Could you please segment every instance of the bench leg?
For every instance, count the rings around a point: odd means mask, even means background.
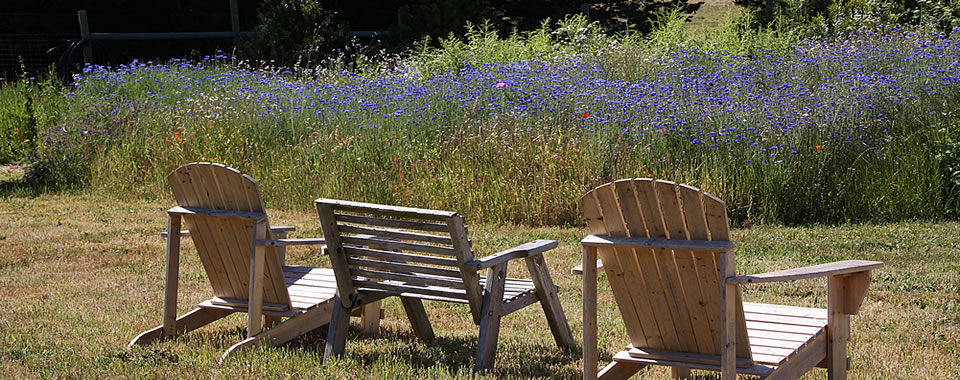
[[[421,300],[416,298],[401,297],[401,301],[415,335],[420,339],[427,342],[432,341],[435,337],[433,330],[426,313]]]
[[[333,308],[330,321],[324,353],[324,361],[333,356],[338,357],[342,356],[345,350],[346,339],[348,334],[351,311],[344,307],[338,294],[333,300]]]
[[[556,343],[559,347],[568,349],[575,348],[576,344],[566,318],[557,294],[557,288],[550,276],[545,262],[542,255],[538,255],[525,258],[526,265],[536,288],[536,291],[550,328]]]
[[[494,266],[488,270],[486,288],[484,292],[480,326],[478,350],[476,354],[474,371],[476,372],[493,368],[495,360],[503,302],[503,298],[506,276],[506,262]]]

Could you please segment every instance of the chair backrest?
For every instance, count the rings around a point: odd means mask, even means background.
[[[184,215],[184,222],[193,240],[216,297],[246,301],[249,296],[249,282],[251,250],[253,239],[253,224],[248,220],[196,215]],[[253,212],[263,212],[264,208],[259,187],[254,179],[224,165],[211,163],[190,163],[169,173],[168,180],[179,206],[186,207]],[[266,246],[263,302],[290,306],[290,298],[286,287],[281,263],[273,246]],[[268,238],[272,238],[267,225]]]
[[[464,268],[464,263],[474,260],[463,217],[453,212],[324,199],[317,199],[316,204],[327,246],[335,272],[341,299],[346,306],[354,306],[357,293],[381,293],[427,299],[469,303],[475,319],[479,320],[482,290],[476,270]]]
[[[714,355],[720,355],[723,273],[726,254],[722,251],[715,252],[649,249],[602,248],[598,251],[632,344],[636,348]],[[730,241],[725,203],[695,188],[671,182],[647,179],[626,179],[600,186],[586,194],[581,200],[582,211],[591,234],[598,235],[694,240]],[[737,357],[751,359],[739,290],[737,296]]]

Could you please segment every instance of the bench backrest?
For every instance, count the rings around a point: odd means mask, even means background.
[[[349,307],[357,305],[356,295],[366,293],[381,293],[426,299],[469,303],[477,321],[483,297],[480,278],[476,271],[464,267],[464,263],[474,260],[463,217],[453,212],[382,205],[317,198],[316,203],[328,249],[335,272],[342,302]]]

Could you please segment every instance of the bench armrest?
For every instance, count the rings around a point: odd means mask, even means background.
[[[520,258],[525,258],[541,254],[544,252],[557,247],[558,245],[557,241],[551,240],[536,240],[497,253],[483,258],[474,260],[464,263],[464,266],[471,269],[480,270],[485,269],[510,260]]]
[[[877,261],[857,260],[847,260],[780,271],[752,275],[729,277],[724,281],[729,284],[762,283],[767,282],[795,280],[820,277],[826,277],[867,271],[882,268],[885,264]]]

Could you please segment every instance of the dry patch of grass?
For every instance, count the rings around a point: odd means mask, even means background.
[[[270,377],[377,378],[470,377],[477,332],[465,307],[427,302],[427,309],[439,339],[427,344],[414,339],[398,301],[387,300],[380,333],[371,337],[350,336],[345,358],[332,364],[321,365],[325,327],[282,347],[249,350],[219,366],[215,361],[221,353],[244,336],[242,316],[232,317],[172,341],[126,352],[125,345],[136,334],[160,323],[164,251],[158,234],[165,226],[165,202],[121,201],[93,196],[44,196],[36,199],[8,198],[0,202],[0,369],[11,377]],[[960,378],[960,223],[914,223],[882,225],[848,225],[836,227],[779,228],[765,226],[735,231],[740,273],[751,273],[852,258],[883,260],[888,266],[875,274],[871,291],[853,325],[851,378]],[[531,307],[504,318],[496,368],[489,376],[578,378],[581,366],[579,352],[565,353],[556,349],[540,309]],[[546,256],[575,336],[580,336],[580,279],[569,274],[569,268],[580,262],[579,240],[585,232],[575,228],[532,228],[509,226],[471,225],[473,245],[483,255],[533,239],[559,239],[561,246]],[[822,281],[748,286],[745,291],[747,300],[825,307],[826,297]],[[600,283],[600,339],[604,360],[627,343],[625,333],[606,283]],[[209,295],[206,277],[188,242],[182,259],[180,304],[182,313]],[[272,211],[271,223],[297,225],[299,237],[320,235],[319,222],[312,213]],[[327,260],[315,249],[294,246],[287,254],[292,263],[325,266]],[[666,369],[655,368],[642,373],[645,378],[668,378]],[[524,276],[525,269],[516,264],[510,275]],[[808,378],[825,378],[825,370],[816,370]]]

